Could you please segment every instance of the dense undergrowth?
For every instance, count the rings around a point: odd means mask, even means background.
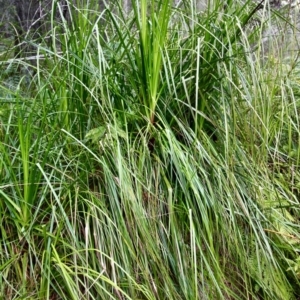
[[[51,31],[46,34],[45,42],[31,42],[37,49],[36,60],[13,58],[10,50],[1,54],[0,125],[0,299],[289,299],[296,299],[300,296],[299,169],[299,105],[300,89],[298,60],[295,53],[286,55],[279,39],[268,40],[268,53],[260,42],[268,24],[279,22],[292,30],[293,22],[278,11],[273,11],[266,2],[259,11],[252,1],[244,4],[229,0],[226,7],[222,1],[211,1],[206,12],[197,12],[193,1],[185,1],[176,7],[169,1],[143,1],[135,1],[132,12],[127,16],[119,5],[100,12],[90,3],[77,9],[69,4],[71,20],[58,22],[50,15]]]

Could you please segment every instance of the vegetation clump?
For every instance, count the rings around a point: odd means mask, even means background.
[[[299,221],[300,170],[299,69],[297,52],[278,42],[288,32],[279,30],[276,39],[264,40],[266,30],[275,24],[288,30],[292,34],[297,27],[285,10],[273,10],[268,1],[262,3],[231,1],[209,1],[206,11],[197,11],[194,1],[182,1],[176,5],[167,0],[147,1],[132,1],[132,11],[125,14],[121,4],[107,5],[100,13],[95,2],[88,0],[85,6],[68,2],[69,19],[52,17],[44,39],[29,41],[36,50],[33,63],[20,53],[14,58],[10,48],[0,53],[0,91],[0,298],[13,299],[281,299],[296,299],[300,296]],[[63,12],[53,4],[52,16]]]

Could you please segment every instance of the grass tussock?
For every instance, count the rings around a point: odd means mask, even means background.
[[[31,42],[37,49],[33,62],[20,54],[14,59],[9,51],[1,54],[0,113],[0,298],[13,299],[297,299],[299,295],[300,260],[299,255],[300,234],[299,229],[300,160],[299,101],[300,91],[298,57],[292,51],[286,52],[283,45],[269,39],[267,51],[263,34],[271,23],[286,26],[292,33],[295,25],[283,11],[273,11],[267,2],[260,10],[253,2],[228,1],[227,7],[220,1],[210,1],[207,10],[198,12],[193,1],[183,1],[176,6],[170,1],[143,1],[133,1],[132,12],[125,14],[122,5],[108,6],[100,12],[93,3],[75,6],[68,2],[69,20],[58,21],[53,15],[62,12],[54,4],[49,29],[43,42]]]

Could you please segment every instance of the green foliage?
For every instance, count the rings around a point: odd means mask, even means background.
[[[60,8],[53,3],[51,38],[38,45],[34,64],[22,57],[11,59],[1,57],[0,120],[0,298],[15,299],[295,299],[299,296],[299,149],[299,75],[298,57],[283,57],[272,42],[267,56],[262,57],[261,38],[272,12],[266,4],[263,15],[251,1],[244,4],[229,0],[226,7],[222,1],[210,1],[206,12],[197,12],[194,1],[184,1],[176,8],[171,1],[134,1],[132,13],[125,15],[122,4],[108,6],[99,14],[94,3],[87,2],[85,7],[68,2],[70,21],[55,22],[54,14]],[[250,34],[248,26],[259,12],[263,21]],[[271,18],[292,26],[282,13],[276,12]]]

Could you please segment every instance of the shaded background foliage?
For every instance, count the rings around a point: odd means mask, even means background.
[[[31,29],[36,29],[41,26],[43,22],[47,16],[50,12],[53,5],[53,3],[55,7],[60,6],[66,17],[68,10],[68,5],[73,2],[79,6],[86,2],[81,0],[80,1],[72,0],[73,1],[61,0],[55,0],[57,1],[49,0],[12,0],[0,0],[1,15],[0,18],[0,35],[5,36],[11,36],[15,31],[14,27],[18,27],[24,31]],[[129,10],[131,6],[130,4],[130,0],[123,0],[123,6],[125,11]],[[95,1],[95,6],[99,5],[100,9],[104,9],[104,0]]]
[[[0,17],[0,36],[7,38],[15,38],[15,46],[26,44],[26,41],[31,41],[48,32],[50,28],[50,19],[53,7],[55,10],[55,17],[59,20],[63,17],[68,19],[73,6],[82,7],[86,4],[83,0],[31,0],[0,0],[0,6],[2,13]],[[287,0],[289,1],[275,0],[265,1],[249,0],[247,2],[262,3],[262,9],[264,4],[269,2],[272,9],[281,10],[280,13],[284,12],[289,14],[291,18],[295,18],[298,12],[297,1]],[[273,24],[273,26],[265,31],[264,44],[269,39],[276,39],[279,34],[282,40],[281,31],[288,31],[286,25]],[[299,47],[295,45],[294,37],[297,31],[299,31],[299,25],[293,32],[289,30],[288,34],[283,40],[277,42],[286,45],[290,43],[293,44],[288,47],[287,51],[296,51]],[[105,9],[105,5],[114,6],[119,5],[114,1],[92,0],[94,8],[100,13]],[[122,0],[120,4],[123,8],[124,13],[127,14],[132,11],[131,0]],[[198,0],[195,1],[197,11],[202,11],[206,9],[208,0]],[[182,0],[174,0],[174,5],[177,6],[181,4]],[[260,23],[259,11],[255,20]],[[16,52],[19,53],[23,49],[16,47]],[[1,41],[0,46],[1,49]]]

